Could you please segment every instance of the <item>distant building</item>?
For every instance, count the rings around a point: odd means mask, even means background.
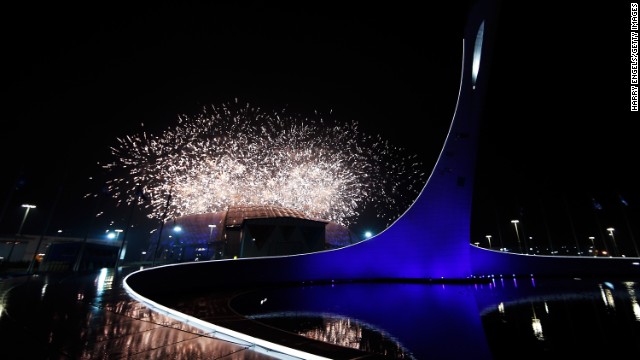
[[[84,254],[78,265],[78,270],[84,270],[105,267],[114,266],[119,249],[119,244],[105,239],[83,238],[76,238],[56,236],[22,235],[5,235],[0,237],[0,264],[30,264],[35,257],[34,270],[41,271],[63,271],[72,270],[77,260],[84,243]]]
[[[147,253],[147,259],[152,261],[154,254],[159,263],[266,256],[289,255],[313,252],[340,247],[353,243],[355,239],[347,227],[328,221],[307,216],[303,212],[282,207],[262,205],[263,206],[234,206],[225,211],[213,213],[191,215],[180,217],[166,223],[152,235]]]
[[[77,267],[77,270],[81,271],[97,269],[107,267],[115,267],[116,261],[119,250],[119,246],[100,243],[90,242],[85,243],[76,241],[64,241],[62,242],[54,242],[49,247],[39,266],[38,271],[70,271]]]

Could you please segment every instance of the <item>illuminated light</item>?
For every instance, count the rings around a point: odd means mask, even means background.
[[[345,122],[319,115],[302,117],[282,111],[268,112],[237,102],[207,107],[199,114],[192,116],[183,115],[178,117],[178,125],[157,135],[144,133],[119,138],[111,151],[116,160],[103,166],[111,175],[107,183],[108,191],[121,203],[132,204],[137,198],[137,183],[142,186],[149,199],[144,206],[150,218],[165,220],[193,214],[212,213],[226,210],[229,206],[258,205],[274,205],[301,211],[308,215],[347,226],[356,219],[364,209],[370,207],[387,226],[397,219],[411,204],[426,182],[425,167],[417,156],[389,143],[380,136],[363,133],[355,121]],[[391,197],[390,193],[399,193],[402,188],[403,198]],[[165,200],[171,194],[171,206],[167,209]]]
[[[484,33],[484,20],[480,25],[476,35],[476,40],[475,40],[473,56],[472,67],[472,86],[475,90],[475,86],[480,67],[480,64],[482,49]]]
[[[629,298],[631,302],[632,311],[635,317],[636,321],[640,321],[640,305],[638,301],[637,295],[634,289],[634,282],[624,282],[624,284],[626,288],[629,295]]]
[[[544,338],[542,326],[540,319],[536,318],[534,312],[534,316],[532,319],[532,327],[534,335],[538,340],[544,340]]]
[[[96,290],[98,295],[100,295],[104,290],[104,283],[107,275],[106,268],[102,268],[96,281]]]
[[[46,293],[47,287],[48,287],[48,283],[45,283],[42,288],[41,291],[41,299],[43,299]]]
[[[601,285],[599,284],[600,291],[603,303],[608,307],[615,310],[615,306],[613,294],[612,295],[611,289],[607,288],[605,288]]]
[[[632,310],[634,314],[636,321],[640,321],[640,305],[639,305],[637,300],[632,303]]]

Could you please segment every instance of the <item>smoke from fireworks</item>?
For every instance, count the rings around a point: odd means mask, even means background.
[[[372,136],[359,131],[357,122],[340,123],[320,117],[304,118],[291,115],[284,111],[266,112],[249,104],[241,105],[236,102],[209,107],[195,116],[178,116],[178,125],[157,135],[143,133],[118,139],[118,145],[110,148],[116,160],[103,166],[115,176],[106,182],[110,192],[120,202],[132,203],[142,195],[149,201],[143,202],[150,218],[167,219],[186,215],[222,211],[234,205],[275,205],[302,211],[310,216],[349,226],[366,206],[373,206],[378,217],[390,224],[411,204],[424,184],[424,174],[416,155],[405,155],[402,148],[392,146],[379,136]],[[115,175],[122,170],[125,174]]]

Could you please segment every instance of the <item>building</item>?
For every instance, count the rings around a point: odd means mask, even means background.
[[[150,239],[147,259],[164,263],[218,259],[287,255],[306,253],[341,247],[356,242],[355,238],[345,226],[329,221],[310,217],[300,211],[277,206],[263,205],[254,206],[234,206],[225,211],[213,213],[189,215],[177,218],[164,224]]]
[[[33,264],[33,270],[42,271],[66,271],[71,270],[76,266],[78,270],[85,270],[102,267],[114,266],[119,249],[119,243],[104,239],[86,238],[88,239],[56,236],[24,235],[17,235],[11,236],[5,235],[0,237],[0,264],[5,265],[13,264],[13,266],[27,267],[35,260]],[[83,256],[78,258],[82,250]]]

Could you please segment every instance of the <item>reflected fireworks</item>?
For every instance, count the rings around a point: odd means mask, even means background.
[[[422,165],[415,155],[406,154],[404,149],[392,145],[379,136],[374,136],[361,132],[356,121],[341,123],[316,114],[312,117],[299,117],[283,111],[266,112],[248,104],[241,105],[237,102],[210,106],[195,116],[179,115],[177,125],[157,135],[145,133],[118,138],[118,145],[111,148],[115,161],[102,166],[113,175],[106,183],[110,192],[120,203],[132,204],[143,193],[148,200],[143,205],[150,210],[148,216],[164,220],[187,215],[224,211],[230,206],[245,205],[275,205],[302,211],[311,216],[347,225],[353,222],[366,207],[371,206],[378,217],[389,225],[414,201],[425,182]]]
[[[277,312],[248,316],[250,318],[277,328],[286,330],[308,338],[345,347],[362,350],[368,353],[382,355],[390,359],[416,359],[411,352],[404,348],[393,336],[374,326],[351,318],[334,314],[293,311],[295,312]]]

